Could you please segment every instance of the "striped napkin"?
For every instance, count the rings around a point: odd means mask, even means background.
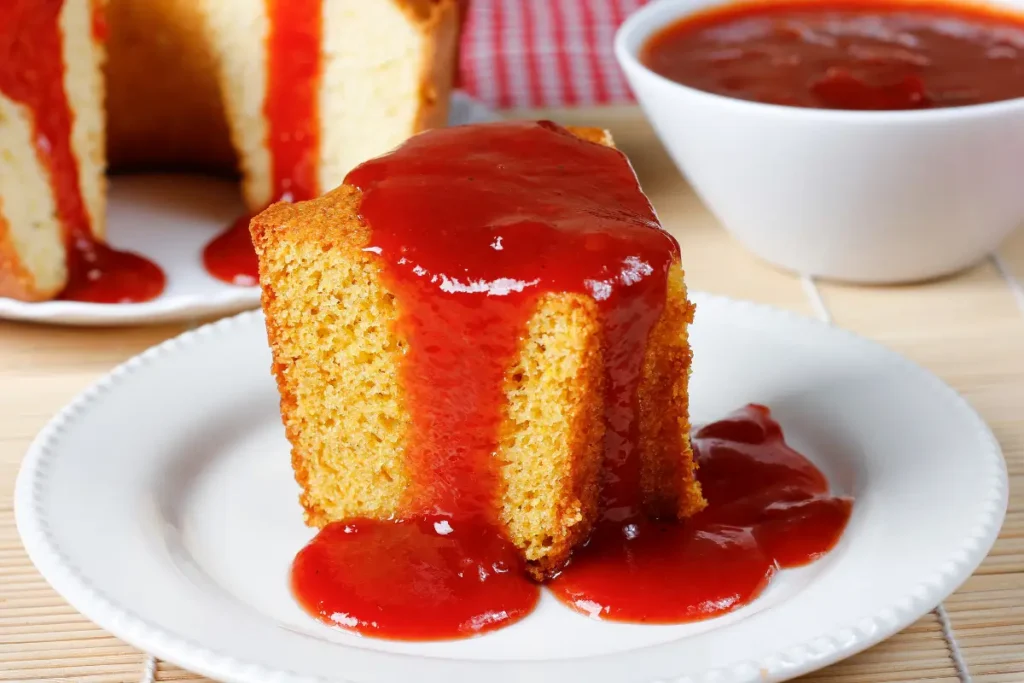
[[[647,0],[470,0],[462,38],[460,62],[460,83],[472,96],[493,108],[564,107],[633,102],[626,80],[613,57],[613,40],[616,29],[627,16]]]

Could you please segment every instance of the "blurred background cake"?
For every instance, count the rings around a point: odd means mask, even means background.
[[[0,4],[0,295],[37,301],[59,296],[68,284],[69,266],[77,258],[85,275],[104,236],[105,172],[111,170],[184,169],[223,173],[240,171],[247,210],[255,212],[277,199],[306,199],[340,184],[350,167],[399,143],[414,132],[445,123],[458,37],[458,12],[455,0],[96,0],[8,0]]]

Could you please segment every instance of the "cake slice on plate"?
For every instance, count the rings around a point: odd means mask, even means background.
[[[687,379],[691,360],[686,328],[692,318],[675,241],[661,229],[624,156],[612,148],[609,134],[596,129],[565,129],[546,123],[507,123],[442,129],[419,134],[393,152],[356,168],[342,186],[313,201],[275,205],[252,220],[251,231],[259,257],[263,302],[284,424],[307,523],[318,528],[348,518],[397,519],[424,514],[487,517],[516,545],[529,572],[539,580],[557,573],[599,515],[599,494],[604,488],[604,514],[623,514],[631,504],[659,517],[687,517],[704,507],[689,446]]]

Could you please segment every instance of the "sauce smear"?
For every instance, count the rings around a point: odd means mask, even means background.
[[[655,35],[642,49],[641,60],[652,70],[672,80],[708,92],[759,102],[802,107],[849,110],[904,110],[962,106],[1024,97],[1024,15],[981,6],[938,1],[904,2],[897,0],[771,0],[727,5],[688,16]]]
[[[395,521],[353,519],[328,525],[296,556],[292,570],[293,591],[304,608],[324,621],[368,635],[405,640],[423,640],[472,636],[518,621],[532,610],[539,596],[538,588],[524,577],[517,551],[493,525],[479,520],[423,515]]]
[[[209,274],[224,282],[240,286],[253,286],[258,284],[258,259],[253,246],[249,230],[250,216],[244,215],[237,218],[228,229],[212,240],[204,249],[203,256],[204,266]]]
[[[705,619],[731,611],[756,599],[778,569],[808,564],[833,549],[845,529],[852,509],[852,499],[829,495],[827,479],[813,464],[786,444],[780,427],[764,406],[750,405],[693,433],[692,445],[699,467],[698,476],[709,507],[686,522],[660,522],[638,515],[625,519],[605,515],[587,545],[576,553],[569,566],[549,585],[558,598],[579,612],[605,619],[646,623],[677,623]]]
[[[145,302],[156,298],[163,292],[166,282],[165,274],[155,263],[134,253],[116,250],[100,242],[85,240],[76,242],[68,254],[68,281],[60,299],[96,303],[122,303]]]
[[[138,255],[114,250],[94,237],[90,220],[82,195],[78,167],[71,142],[73,116],[63,87],[65,67],[59,21],[64,2],[60,0],[13,0],[0,3],[0,26],[18,28],[0,32],[0,92],[10,99],[23,105],[31,112],[36,152],[43,167],[48,172],[67,251],[68,283],[59,298],[97,303],[123,303],[148,301],[160,295],[165,285],[165,275],[157,265]],[[92,16],[93,31],[103,31],[98,7]]]
[[[361,165],[345,181],[362,190],[361,214],[373,231],[368,249],[379,253],[387,286],[400,303],[402,332],[408,344],[401,376],[413,424],[406,458],[413,483],[401,522],[342,521],[327,526],[297,560],[292,585],[301,603],[323,618],[328,613],[346,615],[343,623],[354,630],[398,637],[449,638],[471,635],[461,625],[473,622],[473,632],[511,623],[531,611],[539,590],[526,576],[498,521],[498,474],[494,460],[504,400],[504,373],[511,367],[526,323],[541,295],[550,292],[582,292],[597,300],[609,348],[608,458],[627,461],[636,442],[636,394],[647,336],[665,303],[668,268],[679,257],[675,240],[662,230],[625,157],[615,149],[584,141],[550,122],[493,124],[442,129],[411,139],[394,152]],[[421,610],[423,592],[451,596],[451,609]],[[361,546],[370,539],[387,550],[388,576],[377,573],[380,549]],[[314,576],[361,577],[356,581],[313,581]],[[371,601],[386,595],[387,617]],[[415,634],[406,623],[412,613],[418,616]],[[499,565],[512,571],[492,572],[485,568]],[[343,550],[327,550],[344,537]],[[349,538],[345,528],[359,532]]]
[[[267,83],[264,111],[267,120],[272,179],[272,203],[279,201],[304,201],[320,195],[317,177],[318,164],[319,110],[317,102],[321,66],[322,0],[265,0],[269,29],[266,45],[267,55]],[[210,242],[204,250],[203,259],[207,271],[216,278],[231,284],[250,286],[258,282],[258,264],[248,229],[250,215],[236,219],[230,228]]]

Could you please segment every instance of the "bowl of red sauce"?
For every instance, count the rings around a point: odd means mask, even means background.
[[[657,0],[630,16],[616,35],[616,55],[640,104],[675,162],[712,212],[741,243],[769,262],[805,274],[861,283],[909,282],[942,276],[969,267],[993,251],[1024,219],[1024,0],[987,4],[937,0],[743,0],[723,4],[718,0]]]

